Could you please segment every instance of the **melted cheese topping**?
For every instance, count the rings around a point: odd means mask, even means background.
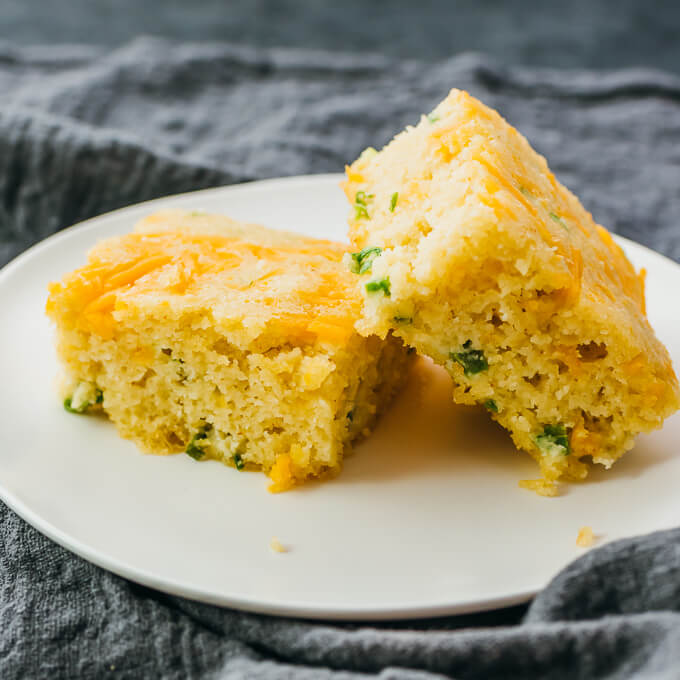
[[[140,231],[100,243],[90,252],[87,264],[49,287],[48,314],[66,313],[76,328],[108,337],[115,333],[117,315],[124,314],[126,309],[149,303],[179,305],[187,311],[205,309],[219,320],[254,318],[301,342],[322,341],[340,345],[354,332],[353,327],[360,305],[360,297],[355,288],[353,277],[340,262],[346,249],[342,244],[276,232],[259,227],[244,230],[244,225],[225,224],[223,218],[200,215],[201,229],[191,229],[192,214],[163,213],[146,219]]]

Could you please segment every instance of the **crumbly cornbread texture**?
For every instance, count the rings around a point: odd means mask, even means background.
[[[64,391],[66,409],[77,412],[103,409],[123,435],[153,454],[185,451],[195,459],[215,458],[237,468],[260,467],[273,479],[273,490],[282,490],[305,479],[337,472],[349,442],[365,433],[400,383],[409,359],[401,341],[394,338],[363,337],[353,328],[362,302],[353,277],[341,263],[346,246],[232,221],[225,217],[197,213],[163,212],[144,219],[133,233],[99,243],[89,254],[87,264],[50,286],[46,312],[57,323],[58,352],[67,374]]]
[[[630,447],[636,434],[657,428],[679,406],[678,383],[667,351],[655,336],[645,316],[644,272],[637,273],[606,229],[596,224],[577,198],[556,180],[543,157],[534,152],[525,138],[493,111],[464,92],[455,90],[430,114],[395,137],[380,153],[370,148],[347,170],[346,194],[352,205],[349,234],[356,253],[346,259],[358,278],[364,301],[360,331],[384,336],[391,331],[448,369],[454,381],[454,401],[481,405],[510,432],[517,446],[531,453],[540,464],[543,477],[523,484],[547,495],[555,492],[553,481],[561,477],[580,479],[587,475],[585,456],[608,467]]]

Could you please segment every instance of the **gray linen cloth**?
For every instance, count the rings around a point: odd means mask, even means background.
[[[464,55],[432,64],[383,58],[296,50],[260,50],[221,45],[180,45],[142,38],[110,54],[88,47],[24,48],[0,45],[0,266],[34,242],[74,222],[131,203],[167,194],[266,177],[340,170],[367,145],[380,146],[398,129],[432,108],[453,86],[467,89],[501,111],[547,157],[559,177],[577,193],[602,224],[680,260],[680,78],[644,69],[607,73],[516,69],[477,55]],[[497,626],[513,618],[504,614],[379,625],[328,624],[272,618],[198,604],[145,589],[90,565],[50,542],[0,504],[0,678],[108,677],[321,678],[680,678],[680,529],[623,541],[589,552],[562,572],[533,602],[519,625]]]

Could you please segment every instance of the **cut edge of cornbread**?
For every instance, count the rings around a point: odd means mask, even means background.
[[[46,310],[57,326],[57,348],[64,372],[62,391],[66,409],[78,413],[103,411],[116,425],[121,435],[134,441],[145,451],[165,455],[184,451],[196,460],[215,459],[239,469],[261,469],[272,478],[271,491],[281,491],[310,478],[331,476],[338,472],[352,441],[367,435],[374,421],[403,382],[410,356],[397,338],[362,337],[353,327],[357,300],[343,298],[353,283],[340,261],[346,246],[239,223],[221,216],[173,211],[155,214],[143,221],[134,233],[103,242],[90,251],[87,264],[51,286]],[[236,253],[242,258],[227,266],[223,263]]]
[[[495,420],[508,429],[517,446],[529,452],[539,463],[543,478],[521,482],[544,496],[556,494],[555,479],[584,479],[590,461],[608,467],[633,445],[635,435],[655,429],[680,405],[678,384],[669,355],[646,320],[644,301],[644,272],[637,273],[607,231],[595,223],[576,198],[556,180],[545,162],[519,133],[493,111],[465,93],[454,90],[433,112],[395,137],[380,153],[370,148],[348,169],[344,189],[351,204],[350,239],[357,252],[344,258],[356,276],[365,301],[358,327],[363,333],[394,334],[447,369],[454,380],[454,401],[484,406]]]

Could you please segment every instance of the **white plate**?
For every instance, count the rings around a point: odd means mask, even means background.
[[[197,463],[187,456],[158,457],[141,454],[134,445],[118,438],[114,426],[102,419],[66,414],[52,387],[57,368],[50,327],[43,313],[47,283],[84,262],[86,251],[101,238],[129,231],[136,219],[156,209],[172,207],[213,211],[322,237],[344,239],[347,208],[335,175],[274,180],[163,199],[102,216],[52,237],[22,255],[0,273],[0,358],[2,381],[0,396],[0,497],[24,519],[57,542],[94,563],[142,584],[194,599],[261,612],[319,618],[375,619],[460,613],[520,603],[542,588],[559,569],[584,552],[574,544],[579,527],[590,524],[603,541],[677,525],[680,519],[680,447],[680,418],[670,418],[661,432],[639,438],[636,448],[609,472],[595,471],[587,483],[571,486],[560,498],[543,498],[517,487],[518,479],[538,476],[536,467],[527,454],[516,453],[507,436],[481,412],[452,405],[447,375],[422,361],[406,389],[367,441],[359,445],[338,479],[277,495],[267,493],[267,479],[259,473],[241,473],[214,462]],[[619,238],[634,264],[648,268],[648,317],[679,365],[680,333],[675,295],[680,288],[680,266],[638,245]],[[272,552],[268,546],[274,535],[290,550],[282,555]]]

